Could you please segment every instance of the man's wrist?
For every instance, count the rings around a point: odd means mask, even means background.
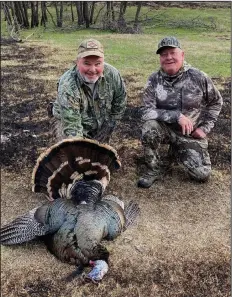
[[[177,123],[179,123],[182,118],[185,117],[182,113],[180,113],[177,119]]]

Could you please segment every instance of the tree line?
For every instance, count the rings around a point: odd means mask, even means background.
[[[101,29],[114,30],[123,33],[136,33],[139,29],[139,17],[142,5],[146,5],[146,2],[113,1],[71,1],[67,2],[61,1],[15,1],[3,1],[1,4],[1,8],[4,13],[4,17],[7,24],[8,31],[13,39],[21,29],[28,29],[42,26],[46,28],[51,21],[55,27],[62,28],[64,24],[64,12],[69,14],[69,20],[77,27],[84,27],[89,28],[97,23],[101,25]],[[132,26],[128,26],[125,20],[125,14],[128,6],[136,6],[134,18],[132,22]],[[98,18],[101,14],[101,19]]]

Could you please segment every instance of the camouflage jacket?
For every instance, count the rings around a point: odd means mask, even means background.
[[[58,95],[53,107],[53,113],[55,117],[61,120],[63,129],[62,133],[66,136],[76,136],[80,137],[84,136],[88,137],[88,133],[94,133],[100,129],[104,121],[113,120],[118,120],[122,117],[126,107],[126,92],[124,83],[117,69],[105,62],[103,75],[95,84],[93,92],[91,89],[84,81],[79,72],[76,65],[63,74],[60,79],[58,85]]]
[[[169,76],[160,69],[158,72],[154,72],[149,78],[145,88],[143,98],[144,105],[142,119],[145,121],[153,119],[166,122],[175,130],[180,131],[180,127],[177,122],[181,114],[185,115],[192,120],[195,129],[198,127],[202,129],[206,134],[209,133],[217,119],[222,107],[222,98],[220,94],[209,77],[204,73],[197,69],[192,67],[185,62],[181,70],[174,76]]]

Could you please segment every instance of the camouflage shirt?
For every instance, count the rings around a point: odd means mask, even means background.
[[[217,119],[222,107],[222,98],[219,92],[214,85],[211,79],[204,73],[197,69],[192,67],[185,62],[180,71],[175,76],[169,76],[161,69],[150,76],[144,91],[143,100],[145,106],[143,110],[143,120],[145,121],[153,119],[167,123],[175,130],[180,131],[180,127],[177,122],[181,114],[185,115],[192,120],[195,129],[198,127],[202,129],[206,134],[209,133]]]
[[[91,85],[85,82],[79,72],[76,65],[63,74],[58,83],[58,96],[56,101],[54,102],[53,113],[55,117],[61,120],[64,135],[69,136],[79,136],[77,137],[87,136],[89,132],[95,132],[100,129],[104,121],[113,120],[118,120],[122,117],[126,107],[126,92],[124,83],[117,69],[106,63],[104,63],[104,71],[102,77],[100,77],[96,83]]]

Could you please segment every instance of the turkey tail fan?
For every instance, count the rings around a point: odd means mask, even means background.
[[[140,214],[140,209],[137,203],[136,203],[132,201],[131,200],[127,206],[125,206],[124,213],[126,218],[126,222],[124,226],[124,230],[125,230],[129,227],[134,225],[136,222],[136,220]]]
[[[95,179],[100,180],[105,176],[109,182],[110,173],[117,169],[121,166],[116,150],[108,144],[102,144],[95,140],[79,138],[71,138],[62,140],[54,145],[53,145],[40,155],[33,170],[32,177],[32,192],[40,192],[48,194],[49,201],[61,197],[59,190],[81,178],[88,180]]]

